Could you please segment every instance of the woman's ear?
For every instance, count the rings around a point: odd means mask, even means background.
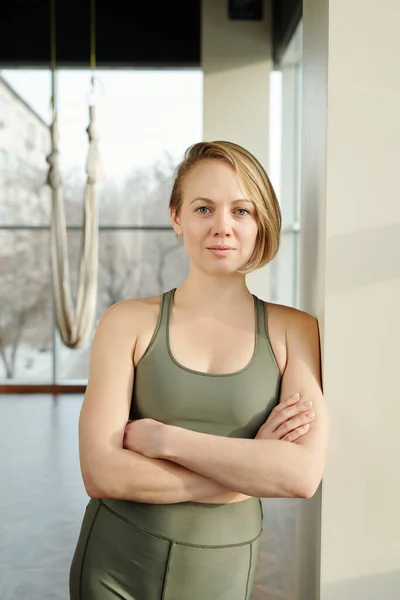
[[[172,226],[177,236],[181,236],[183,232],[182,233],[182,228],[180,222],[180,218],[176,211],[174,209],[170,208],[170,216],[172,224]]]

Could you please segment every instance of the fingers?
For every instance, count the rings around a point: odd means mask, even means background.
[[[283,413],[284,417],[289,418],[303,411],[311,409],[312,403],[311,401],[307,399],[300,399],[300,395],[297,394],[278,404],[276,408],[277,413]]]
[[[312,405],[312,401],[301,398],[299,393],[295,393],[290,397],[283,400],[272,410],[268,418],[259,430],[255,439],[282,439],[297,428],[301,428],[307,424],[309,425],[315,416],[311,409]],[[308,427],[305,430],[301,429],[298,435],[302,435],[308,431]]]
[[[312,401],[300,399],[300,395],[297,393],[279,403],[279,405],[274,409],[275,413],[272,417],[272,424],[275,428],[274,433],[274,437],[288,441],[294,441],[304,434],[309,430],[311,422],[315,419],[315,414],[312,410]]]
[[[305,425],[297,428],[285,435],[281,440],[290,442],[294,442],[295,441],[309,431],[310,427],[310,423]]]
[[[296,393],[291,396],[292,397],[287,398],[279,403],[279,404],[274,408],[282,410],[289,407],[297,404],[300,398],[300,393]]]
[[[306,412],[310,412],[312,404],[311,400],[301,400],[299,394],[295,394],[281,402],[271,411],[270,419],[273,423],[275,431],[283,424],[293,417]]]
[[[304,413],[291,418],[286,421],[276,429],[275,434],[277,434],[277,438],[281,439],[294,430],[308,425],[307,430],[315,417],[315,412],[309,412],[305,414]]]

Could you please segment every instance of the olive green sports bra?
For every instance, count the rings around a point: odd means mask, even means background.
[[[169,326],[175,288],[163,294],[157,325],[145,354],[136,365],[130,415],[130,419],[151,418],[169,424],[200,432],[230,437],[253,438],[279,400],[281,381],[281,375],[270,342],[266,319],[264,302],[253,295],[255,311],[256,341],[253,356],[247,366],[240,370],[229,374],[209,374],[193,370],[180,365],[173,356],[169,345]]]

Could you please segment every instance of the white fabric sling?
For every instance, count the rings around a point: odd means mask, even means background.
[[[53,112],[53,122],[51,128],[52,151],[46,159],[50,166],[47,181],[52,190],[52,206],[50,237],[52,284],[55,312],[56,326],[63,342],[68,347],[74,349],[80,348],[88,343],[94,324],[96,313],[98,262],[98,210],[96,198],[96,185],[99,173],[99,162],[98,139],[95,127],[95,106],[89,106],[90,121],[87,131],[89,138],[89,146],[86,169],[87,177],[84,200],[83,231],[80,254],[76,310],[72,308],[65,213],[63,200],[61,178],[59,169],[58,131],[57,114]]]

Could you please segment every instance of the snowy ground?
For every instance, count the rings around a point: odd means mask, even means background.
[[[42,352],[31,346],[21,344],[18,348],[17,355],[15,375],[12,380],[7,380],[3,361],[0,362],[0,382],[5,383],[52,383],[52,350]],[[59,366],[57,383],[86,383],[89,370],[90,346],[79,350],[71,350],[61,344],[58,347],[58,362]]]

